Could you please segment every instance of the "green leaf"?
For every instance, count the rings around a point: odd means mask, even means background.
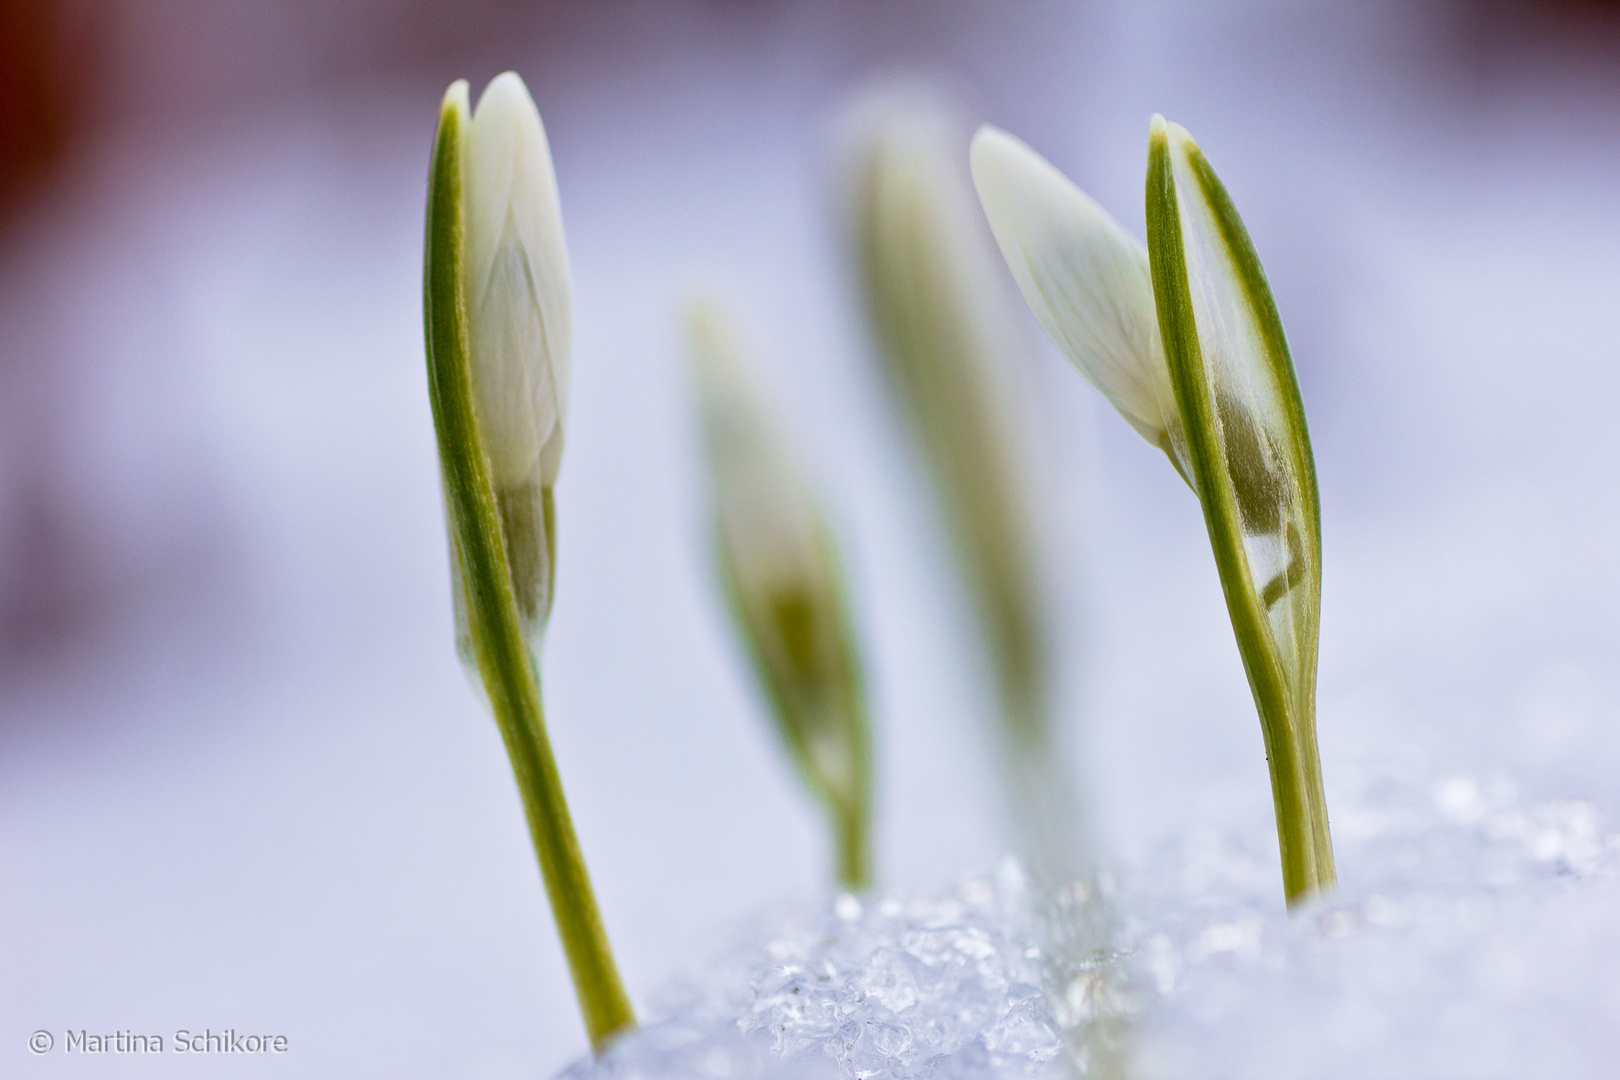
[[[1286,894],[1291,904],[1334,886],[1335,874],[1315,734],[1315,695],[1321,572],[1320,517],[1312,454],[1294,369],[1269,286],[1243,223],[1210,164],[1184,129],[1153,118],[1146,194],[1149,244],[1154,295],[1194,489],[1200,497],[1231,620],[1261,719],[1272,779]]]

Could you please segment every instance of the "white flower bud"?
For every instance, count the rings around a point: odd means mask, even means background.
[[[1176,431],[1176,406],[1160,335],[1147,253],[1109,214],[1026,144],[999,129],[986,125],[976,134],[971,147],[972,172],[982,205],[1003,255],[1028,304],[1051,339],[1144,438],[1168,452]]]
[[[1037,743],[1045,737],[1046,651],[1034,505],[1029,488],[1018,370],[1028,346],[1014,323],[1011,297],[1004,287],[998,255],[979,213],[962,154],[969,130],[946,100],[922,84],[903,84],[871,94],[857,116],[849,173],[854,244],[879,355],[928,459],[994,661],[1007,722],[1020,740]]]
[[[568,378],[569,294],[566,258],[549,153],[537,111],[518,77],[507,73],[488,86],[475,118],[469,114],[467,84],[459,79],[445,92],[431,154],[424,247],[424,323],[429,397],[437,437],[451,553],[458,650],[496,720],[506,746],[587,1033],[595,1053],[636,1024],[603,925],[564,796],[547,733],[540,693],[538,645],[548,612],[555,565],[555,515],[551,488],[559,465]]]
[[[871,767],[868,728],[856,654],[834,544],[808,480],[783,438],[777,414],[717,312],[705,305],[692,312],[691,332],[716,514],[719,568],[736,620],[773,707],[779,730],[807,785],[827,810],[833,828],[839,881],[846,888],[861,889],[870,884]]]
[[[570,371],[571,318],[570,277],[553,165],[541,118],[520,77],[510,71],[495,78],[484,91],[473,116],[465,149],[466,294],[470,334],[472,378],[482,443],[490,461],[492,486],[498,491],[534,483],[544,490],[556,481],[562,450]]]
[[[712,307],[703,304],[692,309],[690,326],[721,540],[741,590],[750,597],[770,597],[794,591],[824,592],[833,573],[819,508],[806,477],[790,452],[776,419],[776,410],[745,361],[719,313]]]

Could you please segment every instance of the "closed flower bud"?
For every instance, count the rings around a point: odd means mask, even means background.
[[[520,77],[510,71],[493,79],[481,97],[462,140],[463,276],[470,381],[478,432],[501,525],[514,601],[526,636],[534,643],[541,637],[552,604],[556,551],[555,513],[552,492],[560,467],[570,370],[571,324],[570,278],[554,170],[541,118]],[[458,641],[463,657],[473,662],[465,598],[459,582],[456,590]]]
[[[492,483],[497,489],[518,487],[533,482],[546,489],[555,483],[561,458],[570,370],[571,298],[569,270],[553,166],[541,118],[520,77],[510,72],[493,79],[479,100],[468,134],[465,159],[466,281],[473,377],[483,445],[490,461]]]
[[[1160,337],[1147,253],[1108,213],[1027,145],[998,128],[984,126],[975,136],[971,149],[972,172],[983,208],[1005,259],[1028,304],[1045,331],[1071,361],[1145,439],[1169,453],[1180,470],[1173,444],[1179,437],[1176,408]]]
[[[947,96],[923,82],[887,86],[867,96],[852,114],[847,197],[855,256],[879,359],[928,463],[998,685],[1000,723],[994,728],[1009,813],[1020,855],[1039,880],[1059,887],[1089,877],[1092,849],[1062,749],[1065,735],[1051,706],[1050,666],[1054,658],[1046,610],[1037,500],[1032,489],[1028,432],[1022,393],[1029,343],[1014,320],[1014,298],[1006,287],[995,243],[980,216],[965,158],[971,129]]]
[[[705,305],[692,312],[691,337],[713,493],[720,572],[732,611],[772,706],[782,736],[809,789],[824,806],[833,827],[839,883],[854,890],[870,884],[871,767],[865,703],[835,547],[808,480],[790,452],[774,409],[717,312]]]
[[[587,1033],[597,1051],[636,1022],[608,942],[552,754],[540,694],[537,646],[549,612],[555,565],[555,518],[552,491],[560,461],[568,384],[569,280],[554,176],[540,118],[520,79],[510,72],[492,81],[473,115],[465,81],[453,82],[441,104],[430,169],[424,257],[424,300],[428,385],[437,440],[451,554],[458,651],[496,720],[509,757]]]
[[[880,357],[928,460],[996,668],[1006,720],[1014,736],[1029,748],[1045,746],[1046,646],[1034,516],[1018,407],[1018,366],[1028,348],[1017,332],[994,247],[980,220],[961,155],[967,132],[947,105],[919,86],[896,89],[872,99],[851,158],[851,218],[867,308]]]

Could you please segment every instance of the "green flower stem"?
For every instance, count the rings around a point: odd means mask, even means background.
[[[1267,618],[1267,607],[1295,584],[1289,573],[1257,590],[1243,546],[1243,520],[1239,503],[1245,478],[1233,472],[1232,447],[1221,444],[1242,428],[1224,412],[1211,387],[1195,318],[1171,153],[1162,123],[1156,122],[1151,140],[1146,195],[1152,283],[1178,412],[1183,419],[1193,485],[1201,502],[1228,610],[1261,722],[1272,786],[1286,900],[1291,907],[1336,885],[1336,876],[1315,732],[1315,642],[1314,618],[1292,681]],[[1309,567],[1320,567],[1319,510],[1303,409],[1282,329],[1261,265],[1233,204],[1206,159],[1195,148],[1190,159],[1199,197],[1207,201],[1246,306],[1255,319],[1266,363],[1275,374],[1292,444],[1287,448],[1306,512]],[[1315,569],[1299,588],[1316,589]]]
[[[488,464],[479,442],[470,378],[468,325],[463,282],[462,145],[466,112],[448,98],[441,114],[429,184],[425,292],[429,385],[456,563],[467,602],[472,652],[514,771],[543,878],[591,1044],[598,1051],[617,1033],[636,1024],[614,960],[567,806],[544,722],[538,676],[517,611]]]
[[[836,874],[840,886],[853,893],[865,892],[872,884],[871,854],[868,835],[870,831],[869,815],[859,810],[837,814],[836,857]]]

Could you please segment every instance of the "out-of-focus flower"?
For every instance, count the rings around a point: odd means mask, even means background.
[[[1106,211],[1022,141],[994,127],[984,126],[975,134],[970,153],[973,177],[986,215],[1007,264],[1038,321],[1067,357],[1145,439],[1169,453],[1179,469],[1172,447],[1179,425],[1155,309],[1148,256],[1144,247],[1126,233]]]
[[[717,310],[703,304],[692,311],[690,331],[715,508],[719,566],[728,600],[772,705],[781,734],[806,783],[828,813],[833,828],[839,883],[856,891],[870,885],[871,762],[867,715],[842,581],[832,537],[805,475],[789,449],[778,416]]]
[[[1116,999],[1098,989],[1089,960],[1112,939],[1112,915],[1098,888],[1092,841],[1070,767],[1068,732],[1051,706],[1050,667],[1055,659],[1046,600],[1053,590],[1043,571],[1025,385],[1031,344],[1014,320],[1016,300],[1004,280],[994,241],[977,210],[967,159],[972,128],[947,96],[927,83],[911,82],[878,88],[852,113],[848,204],[867,313],[888,380],[929,465],[1000,690],[1000,721],[995,730],[1003,789],[1019,855],[1041,899],[1049,979],[1073,1000],[1086,1000],[1085,1019],[1067,1033],[1098,1077],[1123,1074],[1114,1039],[1125,1021]]]
[[[852,226],[868,313],[884,367],[927,457],[991,653],[1011,735],[1036,753],[1046,752],[1047,638],[1024,439],[1019,429],[1016,367],[1028,349],[1015,328],[993,247],[978,218],[961,154],[968,132],[945,103],[918,85],[875,93],[855,123],[850,173]]]

